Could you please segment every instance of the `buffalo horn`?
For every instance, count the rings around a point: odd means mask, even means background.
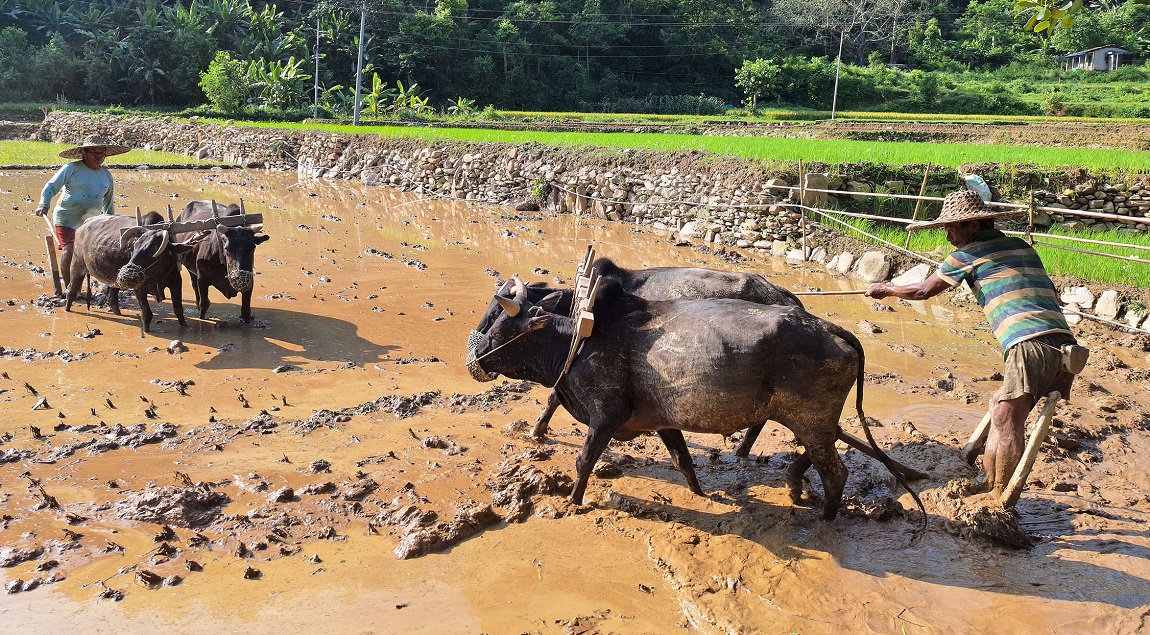
[[[218,224],[216,227],[216,231],[222,236],[226,236],[226,232],[227,228],[226,226],[222,224]]]
[[[517,316],[520,310],[519,304],[513,299],[500,295],[496,295],[495,299],[509,316],[513,318]]]
[[[500,287],[496,292],[496,295],[502,295],[504,296],[508,294],[512,288],[513,282],[512,280],[506,280]]]
[[[250,226],[250,227],[253,232],[253,233],[257,233],[261,232],[263,228],[263,224],[261,223],[259,224],[255,224]]]
[[[158,259],[164,252],[168,246],[170,241],[169,232],[165,231],[161,231],[162,235],[162,241],[160,246],[155,254],[154,253],[153,259]]]
[[[526,297],[526,286],[517,276],[513,276],[514,288],[512,293],[512,297],[519,298]]]
[[[120,247],[122,250],[127,249],[131,241],[137,238],[145,232],[144,228],[138,226],[136,227],[132,227],[123,232],[120,239]]]

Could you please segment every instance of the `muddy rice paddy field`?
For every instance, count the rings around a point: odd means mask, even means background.
[[[1018,510],[1035,547],[1019,551],[972,536],[960,519],[977,475],[957,454],[998,385],[1001,354],[976,306],[830,296],[805,298],[809,310],[859,333],[867,352],[866,413],[877,420],[876,436],[892,455],[931,474],[916,484],[928,506],[927,530],[916,534],[921,517],[884,468],[853,450],[842,450],[850,472],[844,511],[833,523],[818,520],[818,506],[792,506],[782,477],[797,448],[789,431],[769,423],[748,461],[733,456],[738,437],[687,435],[706,498],[691,495],[656,436],[611,445],[580,507],[566,500],[585,429],[560,410],[546,443],[527,436],[548,391],[515,381],[476,384],[464,368],[467,335],[486,308],[497,282],[517,273],[526,279],[568,284],[588,243],[624,266],[694,265],[759,272],[790,290],[857,288],[858,283],[771,260],[705,253],[635,228],[331,183],[297,183],[293,175],[230,171],[118,171],[115,176],[122,213],[179,208],[192,199],[239,200],[263,215],[271,240],[257,248],[254,324],[241,324],[238,303],[216,295],[206,320],[186,301],[189,326],[180,328],[165,302],[149,335],[141,338],[133,302],[119,318],[98,307],[67,312],[48,296],[42,220],[30,214],[48,171],[4,172],[0,200],[6,213],[0,257],[0,578],[0,622],[5,633],[842,633],[1150,633],[1150,396],[1150,342],[1087,324],[1075,327],[1094,355],[1063,407]],[[822,488],[813,472],[807,493],[816,504]]]

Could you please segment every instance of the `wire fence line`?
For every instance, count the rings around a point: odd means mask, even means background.
[[[937,262],[923,255],[896,245],[862,229],[840,220],[835,216],[840,216],[907,225],[916,221],[911,219],[822,208],[784,201],[757,204],[737,203],[706,203],[688,200],[636,201],[600,198],[589,194],[581,194],[552,181],[551,186],[562,192],[605,204],[628,206],[640,205],[657,206],[666,205],[700,207],[709,209],[750,211],[775,207],[781,207],[809,212],[911,257],[937,265]],[[1032,245],[1145,264],[1150,264],[1150,259],[1073,248],[1046,241],[1051,240],[1100,245],[1150,251],[1150,246],[1082,238],[1033,231],[1035,225],[1031,224],[1027,232],[1003,231],[1008,235],[1025,237]],[[1022,209],[1031,213],[1029,219],[1033,223],[1033,211],[1106,220],[1115,220],[1125,223],[1150,224],[1150,218],[1137,217],[1052,207],[992,201],[987,206],[1009,209]],[[943,197],[907,194],[901,194],[778,186],[772,189],[785,190],[789,192],[821,193],[841,197],[874,197],[942,203]]]

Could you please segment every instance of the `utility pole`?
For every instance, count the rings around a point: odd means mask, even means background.
[[[836,63],[836,70],[832,103],[831,120],[835,120],[837,105],[837,96],[841,67],[841,59],[843,46],[843,42],[845,38],[845,28],[840,34],[840,43],[838,51],[838,57]]]
[[[315,59],[314,87],[313,92],[314,97],[313,114],[313,118],[318,118],[319,73],[320,36],[320,21],[317,17],[316,26],[316,43],[314,55]]]
[[[362,73],[365,30],[366,0],[361,0],[361,16],[359,34],[359,40],[355,97],[353,120],[353,125],[358,127],[360,118],[361,102]]]

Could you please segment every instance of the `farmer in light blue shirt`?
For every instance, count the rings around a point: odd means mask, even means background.
[[[112,174],[102,165],[106,157],[128,152],[131,148],[115,144],[105,137],[94,135],[86,138],[82,145],[60,152],[59,157],[70,159],[78,159],[63,166],[48,182],[43,189],[36,213],[39,217],[46,215],[55,196],[61,194],[53,213],[53,223],[56,240],[62,251],[61,264],[64,286],[68,286],[76,228],[89,216],[102,213],[114,214]]]

